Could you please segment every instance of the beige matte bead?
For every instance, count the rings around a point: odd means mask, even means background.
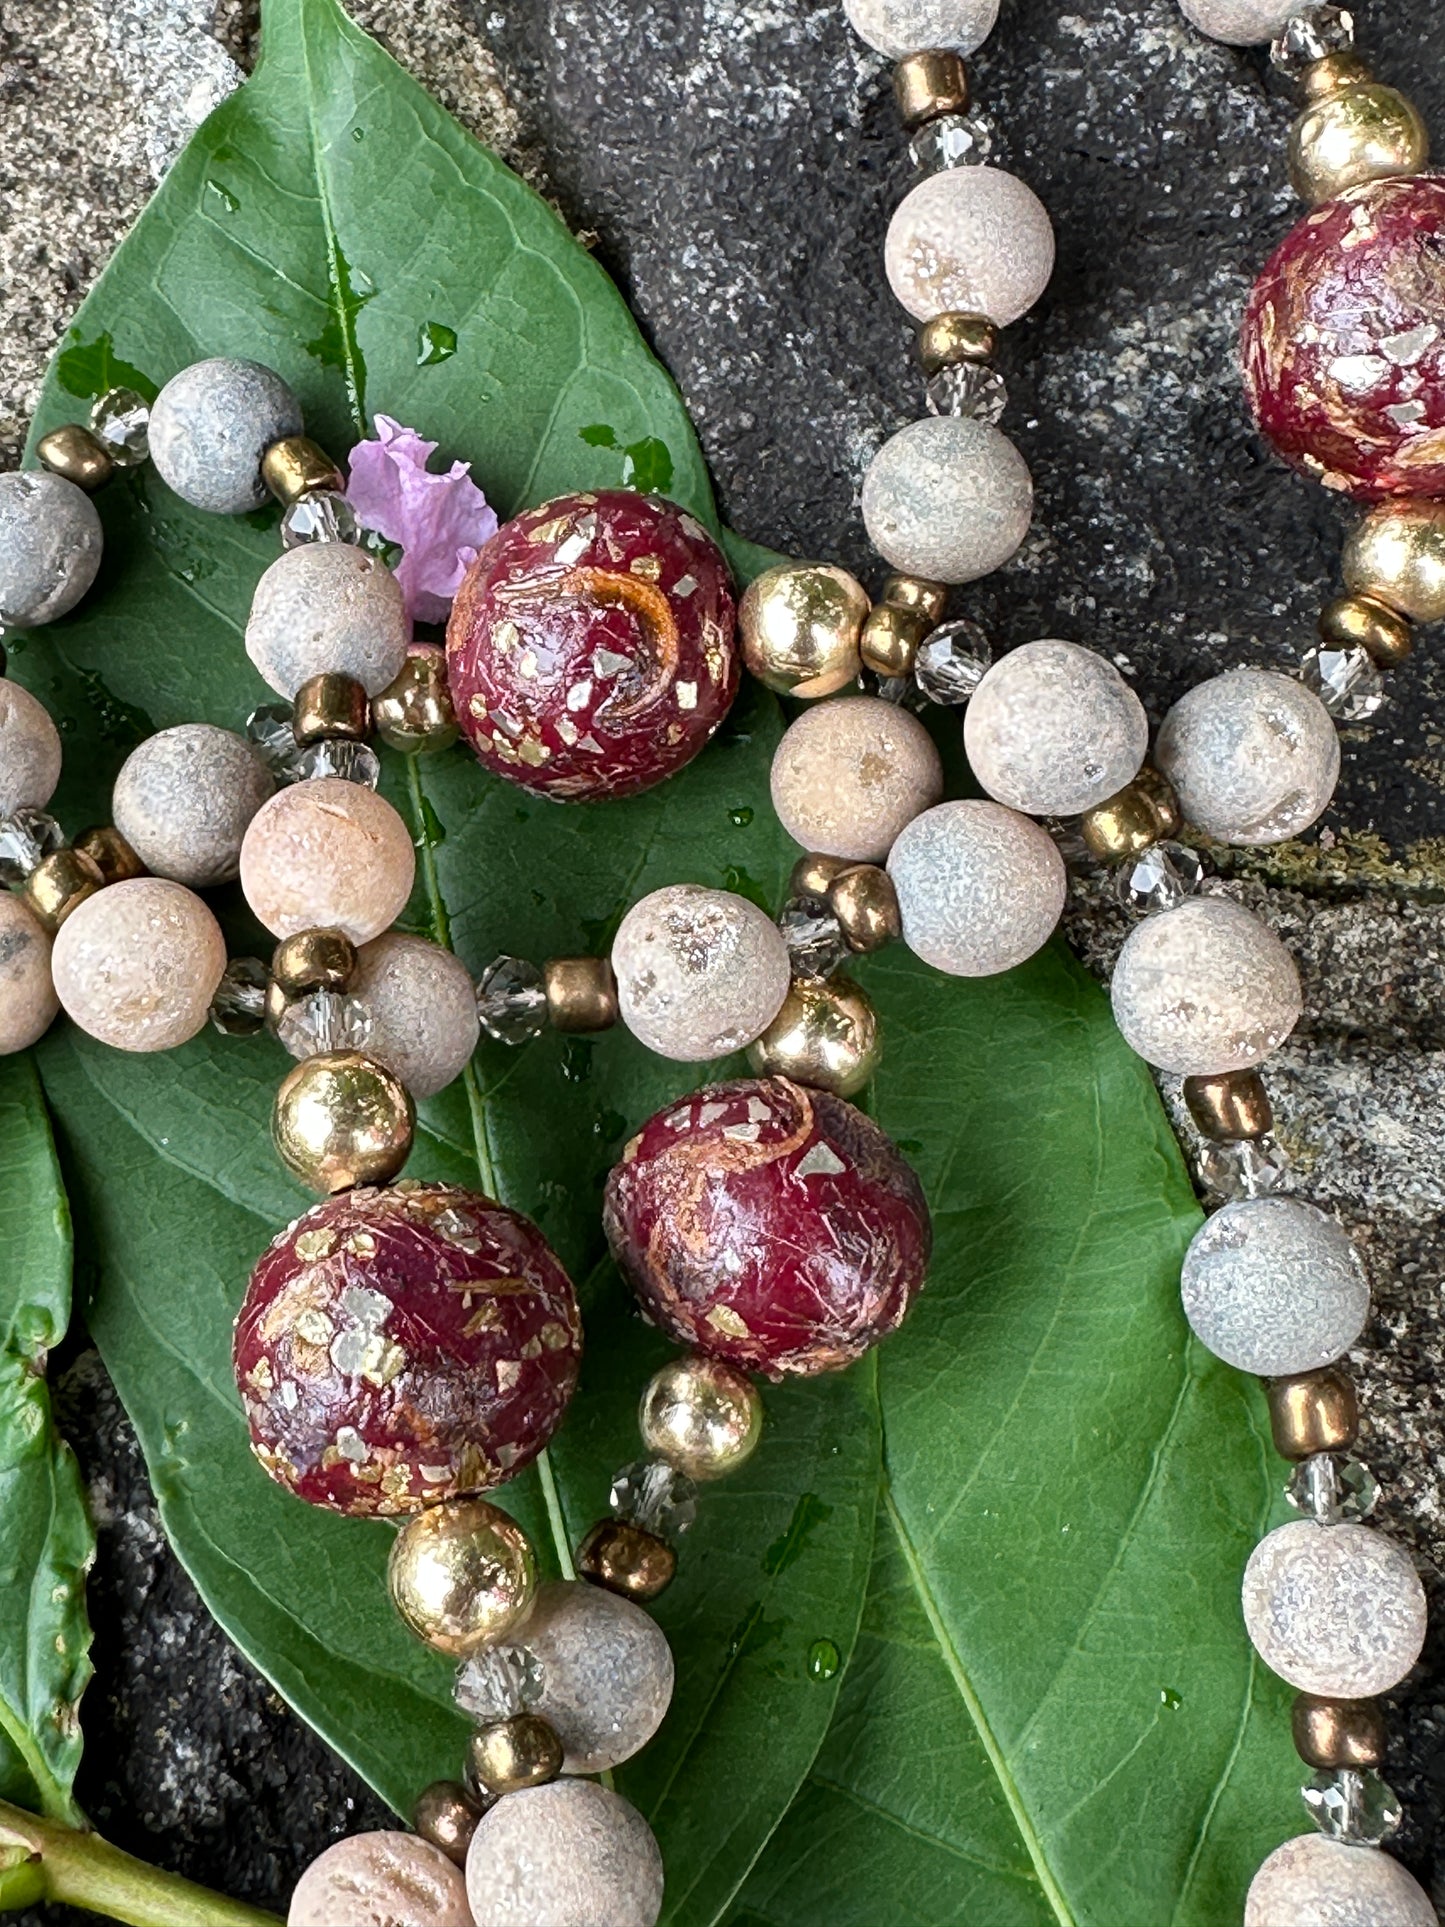
[[[1187,19],[1206,35],[1229,44],[1252,45],[1268,43],[1279,32],[1291,15],[1301,10],[1300,0],[1179,0]]]
[[[1068,816],[1086,812],[1114,796],[1137,776],[1148,746],[1148,722],[1140,700],[1112,663],[1096,652],[1062,639],[1043,639],[1012,650],[986,671],[965,713],[964,740],[974,775],[991,797],[1009,807],[1036,816]]]
[[[950,168],[926,177],[907,194],[892,217],[885,245],[885,269],[895,296],[910,314],[922,322],[948,312],[980,313],[1002,328],[1017,320],[1034,305],[1050,281],[1056,248],[1050,219],[1038,197],[1014,175],[992,166]]]
[[[1383,1852],[1342,1843],[1313,1832],[1284,1842],[1263,1862],[1251,1885],[1245,1903],[1243,1927],[1437,1927],[1437,1917],[1427,1894],[1400,1863]]]
[[[252,819],[241,848],[241,885],[252,911],[273,934],[283,938],[314,927],[336,927],[360,945],[379,935],[394,922],[408,901],[414,880],[415,856],[410,833],[393,807],[374,792],[339,778],[323,778],[290,786],[274,795]]]
[[[0,818],[22,808],[43,809],[54,792],[61,773],[62,751],[59,734],[46,708],[27,690],[14,682],[0,676]]]
[[[1352,1523],[1324,1526],[1301,1519],[1273,1529],[1251,1553],[1242,1582],[1242,1599],[1246,1631],[1266,1665],[1295,1688],[1324,1697],[1370,1698],[1393,1689],[1412,1670],[1422,1650],[1426,1629],[1426,1599],[1409,1552],[1376,1529]]]
[[[732,893],[683,883],[654,891],[627,911],[615,937],[612,956],[622,1022],[648,1049],[675,1061],[704,1062],[748,1046],[772,1023],[787,994],[790,978],[789,955],[776,925],[753,903]]]
[[[911,421],[885,441],[865,472],[860,509],[869,538],[892,569],[949,585],[965,584],[1002,568],[1017,551],[1029,532],[1033,507],[1033,484],[1026,462],[1008,437],[986,421],[945,416]]]
[[[650,1614],[629,1600],[583,1580],[545,1582],[517,1639],[540,1663],[542,1685],[530,1708],[551,1724],[564,1745],[564,1773],[591,1774],[613,1769],[635,1755],[652,1739],[668,1710],[674,1686],[674,1661],[667,1638]]]
[[[480,1030],[474,986],[465,967],[451,951],[420,937],[391,930],[362,946],[349,991],[366,1008],[372,1025],[364,1047],[367,1054],[392,1071],[417,1098],[432,1096],[457,1078],[477,1047]]]
[[[392,683],[406,662],[410,631],[401,589],[394,574],[375,558],[347,543],[309,543],[286,552],[264,572],[256,589],[246,631],[246,649],[254,664],[271,687],[290,700],[309,679],[322,674],[343,674],[362,684],[369,696],[377,696]]]
[[[207,906],[184,885],[149,876],[110,885],[82,903],[59,929],[51,956],[55,988],[63,1009],[81,1029],[116,1048],[142,1053],[171,1048],[193,1038],[206,1024],[210,1002],[227,965],[226,946],[219,926]]]
[[[60,1009],[51,974],[51,938],[18,896],[0,892],[0,1056],[29,1048],[48,1028]]]
[[[565,1778],[500,1799],[479,1823],[467,1856],[467,1886],[476,1927],[655,1927],[662,1907],[664,1876],[661,1853],[646,1821],[626,1800],[591,1780]]]
[[[270,773],[245,739],[214,725],[193,722],[164,730],[140,743],[123,765],[114,788],[112,806],[114,824],[150,873],[202,889],[235,880],[245,828],[276,787]]]
[[[940,799],[944,785],[940,757],[925,727],[910,712],[872,696],[858,696],[831,700],[799,716],[784,734],[775,753],[771,775],[772,802],[783,827],[806,850],[868,863],[882,860],[905,825]]]
[[[965,799],[943,803],[915,819],[896,841],[887,866],[898,896],[905,944],[924,961],[953,976],[980,977],[1010,970],[1034,954],[1053,934],[1068,894],[1065,865],[1049,833],[1029,818],[989,801]]]
[[[439,1848],[416,1836],[398,1830],[353,1835],[330,1846],[307,1868],[293,1890],[286,1927],[444,1927],[473,1927],[463,1874]]]

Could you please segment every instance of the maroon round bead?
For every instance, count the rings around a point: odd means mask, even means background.
[[[352,1514],[393,1514],[498,1485],[531,1461],[546,1446],[573,1393],[581,1350],[581,1323],[571,1282],[538,1230],[522,1216],[459,1187],[404,1181],[391,1188],[351,1190],[315,1206],[277,1237],[255,1267],[234,1334],[234,1364],[256,1455],[273,1479],[309,1502]]]
[[[611,1249],[648,1313],[673,1339],[775,1379],[842,1369],[899,1326],[924,1280],[932,1244],[929,1214],[918,1179],[891,1141],[868,1117],[837,1097],[773,1077],[705,1088],[657,1113],[628,1144],[607,1185],[603,1220]]]
[[[628,795],[655,785],[691,760],[714,734],[736,694],[739,672],[734,640],[735,608],[725,559],[699,522],[671,503],[623,491],[560,497],[509,522],[481,550],[458,591],[448,629],[448,674],[458,721],[482,763],[494,773],[548,798],[577,801]]]
[[[1369,502],[1394,495],[1445,496],[1445,178],[1424,176],[1377,181],[1355,188],[1304,217],[1275,252],[1251,293],[1243,329],[1242,358],[1247,392],[1259,427],[1285,458],[1329,487]]]

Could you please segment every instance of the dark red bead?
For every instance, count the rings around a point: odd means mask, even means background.
[[[234,1364],[256,1454],[272,1478],[309,1502],[352,1514],[393,1514],[497,1485],[529,1463],[548,1444],[575,1387],[581,1348],[581,1320],[568,1276],[535,1226],[517,1214],[459,1187],[403,1183],[343,1193],[314,1207],[280,1234],[256,1265],[235,1331]]]
[[[1333,489],[1369,502],[1399,495],[1445,496],[1445,178],[1424,175],[1365,184],[1309,213],[1272,256],[1250,296],[1241,340],[1246,391],[1261,430],[1286,459]]]
[[[699,1091],[656,1114],[629,1144],[607,1183],[603,1222],[613,1253],[649,1315],[676,1341],[773,1378],[844,1368],[899,1326],[923,1282],[931,1250],[931,1223],[919,1181],[895,1146],[869,1118],[841,1099],[777,1077],[733,1082]]]
[[[494,773],[548,798],[577,801],[629,795],[658,783],[690,761],[714,734],[736,694],[739,671],[734,641],[735,609],[725,558],[699,522],[671,503],[623,491],[560,497],[509,522],[482,549],[457,593],[448,629],[448,676],[459,723],[482,763]]]

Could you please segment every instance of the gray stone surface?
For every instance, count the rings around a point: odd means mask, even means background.
[[[1334,585],[1346,508],[1264,458],[1242,417],[1232,361],[1234,323],[1250,276],[1295,214],[1282,160],[1291,109],[1259,58],[1194,38],[1170,0],[1104,0],[1089,8],[1010,0],[976,64],[979,98],[999,137],[994,156],[1040,192],[1060,240],[1053,288],[1006,342],[1010,433],[1033,469],[1039,496],[1031,535],[1007,572],[955,598],[1005,645],[1061,633],[1102,649],[1133,675],[1154,720],[1199,677],[1241,663],[1289,667]],[[856,510],[859,479],[883,439],[922,406],[905,323],[881,285],[882,234],[910,178],[881,60],[849,37],[839,6],[811,0],[370,0],[355,9],[436,94],[550,194],[618,277],[693,408],[729,517],[744,532],[787,551],[832,557],[878,581]],[[1309,843],[1229,860],[1241,894],[1298,952],[1306,975],[1307,1017],[1269,1073],[1300,1193],[1336,1208],[1363,1241],[1375,1290],[1374,1318],[1354,1359],[1367,1405],[1364,1455],[1386,1485],[1383,1519],[1420,1557],[1437,1618],[1426,1664],[1402,1690],[1391,1778],[1409,1805],[1401,1852],[1428,1884],[1445,1790],[1445,1502],[1436,1466],[1445,1407],[1445,1131],[1445,759],[1436,721],[1445,673],[1427,638],[1372,724],[1347,730],[1340,798]],[[256,1899],[279,1899],[303,1860],[339,1832],[383,1819],[363,1792],[228,1649],[163,1546],[129,1435],[87,1358],[62,1404],[102,1509],[102,1553],[93,1584],[100,1678],[87,1703],[86,1805],[129,1846]],[[53,341],[143,200],[194,95],[225,75],[204,42],[210,0],[5,0],[0,31],[0,448],[13,459]],[[1445,135],[1445,73],[1433,0],[1360,10],[1370,54]],[[1124,923],[1091,882],[1071,913],[1075,940],[1101,965],[1119,945]],[[251,57],[252,0],[216,0],[216,36],[233,59]]]

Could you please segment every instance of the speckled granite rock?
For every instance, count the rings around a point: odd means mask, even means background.
[[[1009,428],[1034,467],[1039,501],[1032,536],[1008,571],[956,599],[1009,644],[1058,633],[1103,647],[1134,677],[1154,720],[1199,676],[1240,662],[1290,667],[1333,583],[1345,509],[1266,459],[1245,423],[1233,367],[1234,326],[1251,274],[1297,212],[1282,167],[1291,106],[1256,56],[1202,43],[1169,0],[1108,0],[1073,12],[1045,0],[1010,0],[976,64],[979,98],[998,135],[998,155],[1036,187],[1056,221],[1060,262],[1049,296],[1008,338]],[[873,450],[921,405],[904,322],[884,291],[879,257],[888,214],[910,179],[881,60],[858,46],[829,0],[366,0],[354,10],[447,105],[526,172],[596,244],[688,396],[731,520],[752,537],[876,574],[856,510],[858,480]],[[1433,720],[1445,677],[1428,637],[1372,725],[1348,731],[1340,797],[1312,842],[1229,859],[1231,883],[1302,955],[1310,1013],[1270,1077],[1301,1187],[1360,1231],[1376,1282],[1376,1315],[1356,1360],[1369,1410],[1366,1455],[1386,1484],[1385,1519],[1420,1555],[1438,1618],[1425,1666],[1405,1690],[1391,1778],[1410,1803],[1404,1857],[1445,1899],[1445,1857],[1434,1844],[1445,1794],[1445,1501],[1436,1467],[1445,1388],[1445,908],[1445,761]],[[373,1801],[227,1648],[161,1541],[134,1447],[90,1356],[62,1384],[62,1418],[77,1440],[103,1520],[95,1596],[100,1677],[88,1700],[83,1800],[123,1843],[239,1893],[276,1902],[304,1860],[343,1830],[382,1821]],[[183,132],[193,87],[214,88],[228,70],[201,42],[210,0],[6,0],[0,32],[0,448],[13,459],[50,345],[151,188],[152,167]],[[1381,77],[1406,86],[1445,138],[1445,77],[1433,0],[1398,0],[1361,18]],[[1123,937],[1123,919],[1086,883],[1070,919],[1075,940],[1103,967]],[[254,0],[214,0],[212,31],[233,61],[253,54]],[[159,89],[129,35],[148,19],[184,59]]]

